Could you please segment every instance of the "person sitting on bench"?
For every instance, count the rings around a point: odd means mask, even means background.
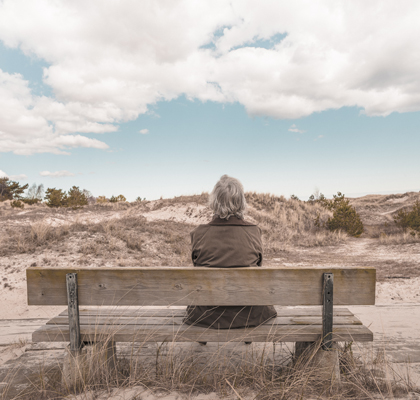
[[[213,219],[207,224],[200,225],[191,232],[192,252],[192,259],[194,266],[227,268],[242,267],[252,267],[261,266],[263,261],[261,231],[258,226],[244,220],[244,213],[247,207],[243,187],[240,181],[224,174],[216,184],[209,198],[209,205],[214,214]],[[217,329],[227,329],[251,327],[256,327],[277,316],[274,306],[269,305],[265,306],[187,306],[187,315],[184,320],[186,324]]]

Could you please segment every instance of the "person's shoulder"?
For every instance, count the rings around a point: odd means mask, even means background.
[[[245,230],[249,232],[254,234],[261,235],[262,232],[260,227],[258,225],[251,223],[242,226],[244,229]]]
[[[194,230],[190,232],[191,237],[198,237],[203,235],[207,232],[210,227],[208,224],[201,224],[203,225],[198,225]]]
[[[210,227],[210,225],[208,224],[200,224],[202,225],[198,225],[191,233],[198,232],[202,232],[207,231]]]

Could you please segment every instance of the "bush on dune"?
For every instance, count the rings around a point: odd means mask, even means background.
[[[60,189],[50,188],[48,188],[46,192],[46,197],[45,195],[46,202],[49,207],[66,207],[67,205],[67,196],[66,192]]]
[[[18,183],[20,182],[13,181],[6,177],[2,178],[0,178],[0,201],[11,200],[15,200],[13,199],[19,200],[22,196],[23,192],[27,189],[29,185],[27,184],[22,186]]]
[[[415,236],[417,231],[417,233],[420,233],[420,202],[418,199],[410,211],[400,210],[394,218],[396,225],[401,227],[405,230],[412,230],[410,235]]]
[[[96,198],[95,200],[96,204],[104,204],[108,202],[109,200],[106,198],[107,197],[102,195],[97,197]]]
[[[312,195],[309,200],[310,203],[315,204],[319,204],[325,208],[333,212],[333,216],[328,218],[325,224],[326,228],[332,231],[341,230],[354,237],[359,237],[364,231],[364,227],[359,215],[356,211],[354,207],[350,204],[350,200],[345,198],[345,195],[337,191],[337,195],[333,195],[333,199],[327,199],[322,193],[316,198]],[[320,227],[321,223],[317,218],[316,224]]]
[[[329,209],[333,210],[333,217],[328,219],[326,227],[331,230],[337,230],[342,229],[351,236],[355,237],[359,237],[364,231],[364,227],[360,217],[353,206],[349,204],[349,199],[345,199],[345,195],[338,192],[337,195],[334,195],[332,200],[325,200],[325,204]]]
[[[14,200],[10,203],[11,207],[15,208],[19,208],[23,209],[24,207],[24,205],[22,201],[18,200]]]
[[[123,195],[121,194],[117,196],[111,196],[110,200],[109,200],[111,203],[124,202],[126,201],[126,197]]]
[[[46,192],[45,198],[46,202],[49,207],[70,207],[74,209],[80,208],[83,206],[88,205],[88,198],[92,195],[86,190],[80,190],[78,186],[73,186],[67,193],[61,189],[52,188],[48,188]]]
[[[69,191],[68,193],[67,204],[68,207],[72,207],[74,209],[80,208],[83,206],[88,204],[88,200],[87,196],[84,191],[80,191],[79,187],[73,186]]]

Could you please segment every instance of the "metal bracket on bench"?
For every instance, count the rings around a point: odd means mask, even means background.
[[[77,353],[81,348],[81,337],[80,332],[79,313],[78,294],[77,277],[77,273],[67,273],[66,276],[67,296],[68,304],[69,333],[70,337],[70,350],[72,354]]]
[[[323,299],[322,322],[322,349],[327,350],[331,349],[332,345],[333,315],[333,273],[323,273]]]

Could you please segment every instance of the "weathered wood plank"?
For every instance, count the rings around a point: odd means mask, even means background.
[[[102,326],[81,326],[81,335],[82,341],[99,341],[112,335],[114,342],[161,342],[165,341],[174,342],[202,341],[213,342],[232,342],[249,341],[256,342],[279,341],[287,342],[314,341],[318,340],[322,334],[322,325],[287,326],[271,326],[266,324],[257,328],[223,330],[207,329],[189,326],[171,327],[166,326],[137,328],[139,326],[131,325],[111,328]],[[373,341],[373,333],[363,325],[352,325],[350,326],[334,326],[332,341]],[[44,342],[69,341],[69,336],[68,326],[45,325],[33,333],[32,342]]]
[[[31,267],[27,270],[28,305],[66,305],[65,274],[74,272],[78,274],[79,298],[79,305],[189,305],[193,304],[208,305],[264,305],[271,304],[292,306],[297,305],[322,305],[322,277],[324,272],[334,272],[335,288],[335,305],[370,305],[375,303],[375,292],[376,272],[375,268],[332,268],[310,267],[290,268],[286,267],[220,268],[189,267],[85,268],[45,268]]]
[[[79,315],[107,315],[111,316],[113,315],[129,317],[166,317],[170,316],[177,317],[181,317],[185,316],[186,308],[179,309],[145,308],[128,309],[124,307],[101,307],[87,308],[79,307]],[[304,307],[282,308],[276,307],[278,316],[286,317],[289,316],[322,316],[322,307]],[[349,309],[345,308],[334,307],[333,314],[335,316],[352,316],[354,315]],[[67,309],[59,314],[61,316],[67,316],[68,314]]]
[[[186,312],[186,308],[173,310],[171,309],[126,309],[123,307],[98,307],[94,309],[85,309],[80,307],[79,310],[80,315],[110,315],[119,316],[142,317],[149,317],[154,316],[158,317],[177,316],[184,316]],[[67,310],[65,310],[58,315],[62,316],[67,316]]]
[[[80,315],[80,325],[105,325],[110,326],[114,325],[118,326],[131,325],[137,325],[140,327],[146,325],[174,325],[179,326],[183,324],[183,317],[138,317],[134,316],[130,317],[124,317],[109,315],[92,315],[88,316]],[[306,316],[294,317],[288,316],[286,317],[278,317],[271,323],[274,325],[318,325],[322,324],[322,316]],[[334,323],[337,325],[362,325],[361,321],[356,316],[339,316],[334,319]],[[66,316],[57,316],[47,322],[48,325],[66,325],[68,321]]]

